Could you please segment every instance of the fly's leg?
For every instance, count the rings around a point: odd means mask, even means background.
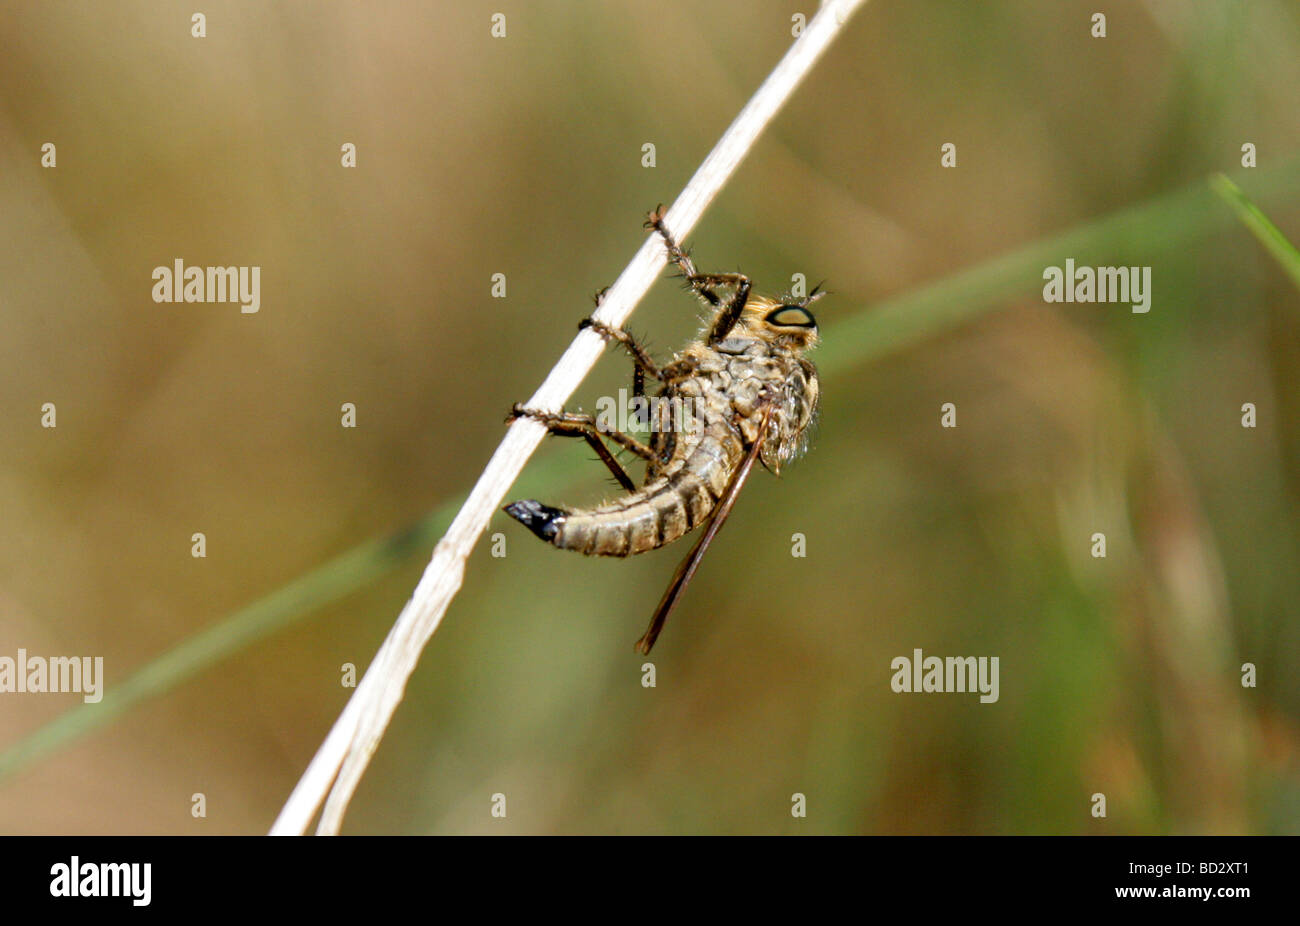
[[[555,413],[531,409],[516,403],[508,420],[513,420],[519,417],[528,417],[541,422],[554,434],[565,436],[581,436],[585,434],[607,437],[624,448],[647,460],[653,457],[652,451],[637,439],[612,428],[602,428],[593,416],[586,414],[561,412]]]
[[[590,328],[607,341],[614,341],[622,345],[634,360],[633,395],[639,397],[645,397],[645,380],[647,376],[657,380],[662,380],[662,374],[658,366],[641,345],[625,330],[611,326],[590,317],[579,323],[579,330]]]
[[[705,279],[715,282],[735,283],[736,288],[731,298],[722,305],[713,320],[707,339],[709,345],[717,344],[727,336],[738,321],[747,301],[751,285],[750,280],[741,273],[705,275]]]
[[[594,417],[585,414],[565,413],[554,413],[528,408],[516,403],[507,421],[527,416],[544,424],[552,435],[584,438],[624,489],[630,492],[635,491],[636,486],[628,475],[601,440],[602,435],[647,460],[653,459],[655,455],[651,449],[634,438],[614,429],[601,429]]]
[[[682,272],[684,278],[690,282],[699,277],[695,267],[688,253],[679,246],[665,224],[663,207],[659,206],[649,214],[644,226],[654,230],[661,236],[664,241],[669,260],[676,264]],[[713,305],[717,304],[716,296],[711,298],[701,293],[701,297]]]
[[[746,305],[752,284],[748,277],[739,273],[699,273],[687,252],[680,247],[666,227],[662,206],[650,214],[646,226],[655,230],[663,238],[669,259],[678,266],[684,278],[697,296],[717,311],[710,326],[707,343],[713,345],[724,339],[735,325]],[[724,301],[715,290],[724,286],[734,286],[735,290],[729,299]]]

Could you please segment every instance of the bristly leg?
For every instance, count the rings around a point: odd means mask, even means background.
[[[519,417],[529,417],[544,424],[550,433],[557,436],[584,438],[605,464],[624,490],[630,492],[637,490],[634,482],[604,444],[600,437],[607,437],[646,460],[654,459],[653,450],[634,438],[617,430],[601,430],[592,416],[572,413],[553,413],[532,409],[516,404],[507,420],[511,421]]]
[[[709,305],[718,310],[710,326],[707,343],[713,345],[726,338],[740,317],[747,302],[752,283],[748,277],[739,273],[699,273],[687,252],[680,247],[666,227],[662,206],[649,214],[646,226],[655,230],[663,238],[669,259],[678,266],[685,280],[698,297]],[[734,286],[735,290],[730,299],[724,302],[715,289],[723,286]]]
[[[611,326],[589,317],[579,322],[579,330],[589,328],[606,340],[617,342],[625,348],[632,358],[634,363],[633,393],[635,397],[644,397],[646,375],[657,380],[663,380],[659,367],[646,350],[625,330]]]

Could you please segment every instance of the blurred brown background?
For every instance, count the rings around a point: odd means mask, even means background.
[[[659,686],[645,690],[633,646],[686,544],[624,562],[590,561],[545,547],[501,514],[507,557],[480,548],[354,803],[350,833],[1294,833],[1300,830],[1300,518],[1300,292],[1243,228],[1231,220],[1185,246],[1116,242],[1112,261],[1153,266],[1153,307],[1043,304],[1037,283],[977,319],[868,363],[844,363],[823,382],[824,412],[812,453],[778,480],[757,472],[654,653]],[[813,3],[454,3],[5,3],[0,18],[0,653],[104,655],[108,685],[361,541],[399,530],[470,486],[501,436],[504,410],[530,394],[641,241],[644,211],[672,199],[791,41],[791,17]],[[872,0],[802,87],[691,238],[703,268],[745,270],[763,291],[783,292],[796,271],[834,291],[817,307],[828,352],[846,319],[1004,254],[1239,167],[1241,144],[1257,145],[1260,176],[1284,177],[1259,204],[1293,241],[1300,240],[1300,7],[1286,1],[1111,4],[1105,40],[1090,37],[1090,4]],[[340,665],[366,665],[427,562],[428,544],[364,587],[0,781],[0,833],[263,833],[345,702]],[[151,271],[180,257],[189,265],[261,265],[261,312],[242,316],[237,305],[153,303]],[[998,655],[1002,697],[893,694],[889,661],[918,647],[930,655]],[[510,496],[579,503],[609,490],[585,446],[552,441]],[[698,310],[665,278],[630,323],[663,356],[692,336]],[[0,751],[81,702],[76,695],[0,695]],[[586,406],[629,382],[631,365],[611,351],[571,404]],[[340,403],[357,403],[359,428],[339,428]],[[958,429],[939,428],[941,403],[958,405]],[[790,818],[791,793],[808,795],[808,819]],[[38,426],[43,402],[57,403],[58,429]],[[493,792],[508,795],[508,819],[488,816]],[[1108,534],[1108,558],[1088,555],[1094,530]],[[1241,403],[1258,405],[1259,428],[1240,427]],[[939,168],[942,143],[957,144],[958,168]],[[192,532],[207,534],[208,558],[190,557]],[[790,557],[791,533],[807,534],[808,557]],[[1241,663],[1258,666],[1258,688],[1240,686]],[[342,143],[356,143],[358,167],[340,167]],[[193,11],[207,15],[207,38],[190,37]],[[1107,794],[1108,818],[1090,816],[1093,793]],[[490,298],[495,272],[507,274],[508,298]],[[57,168],[39,166],[45,141],[57,144]],[[207,795],[208,817],[190,817],[193,793]],[[506,14],[507,37],[490,36],[492,13]],[[643,143],[657,145],[657,167],[641,167]]]

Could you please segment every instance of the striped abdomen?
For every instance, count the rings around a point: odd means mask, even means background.
[[[661,475],[636,492],[592,509],[565,511],[530,500],[513,503],[505,510],[539,536],[557,547],[589,555],[627,556],[654,549],[677,539],[705,520],[722,496],[745,451],[736,430],[720,416],[707,422],[702,434],[687,448],[679,438],[678,454]]]

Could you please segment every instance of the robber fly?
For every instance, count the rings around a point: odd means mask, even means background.
[[[636,649],[647,654],[727,516],[757,459],[774,474],[803,451],[818,407],[819,385],[815,366],[802,355],[818,342],[817,324],[807,306],[821,295],[818,288],[802,299],[772,299],[751,293],[751,280],[739,273],[699,273],[665,226],[662,209],[655,210],[645,225],[661,235],[671,261],[677,265],[687,285],[712,311],[702,335],[662,367],[626,332],[589,318],[580,325],[625,348],[634,361],[634,396],[644,398],[647,378],[661,385],[654,408],[661,410],[648,445],[587,414],[545,412],[516,405],[508,421],[525,415],[543,423],[553,435],[585,438],[628,494],[594,508],[561,509],[533,500],[516,501],[503,509],[542,539],[557,547],[592,555],[623,557],[662,547],[703,524],[705,530],[675,574]],[[647,461],[644,484],[638,489],[601,439],[607,439]],[[678,412],[675,427],[665,410]]]

